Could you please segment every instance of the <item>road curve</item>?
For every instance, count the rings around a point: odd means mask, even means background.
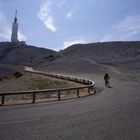
[[[98,86],[100,83],[100,88],[102,89],[102,93],[98,93],[93,96],[89,96],[82,98],[74,99],[51,103],[23,105],[13,106],[6,106],[0,107],[0,140],[139,140],[140,138],[140,88],[139,84],[133,82],[121,81],[112,80],[112,84],[113,88],[105,88],[102,80],[98,79],[97,84]]]

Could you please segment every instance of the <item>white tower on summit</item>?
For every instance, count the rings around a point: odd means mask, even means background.
[[[12,27],[11,41],[12,42],[17,43],[18,41],[18,29],[17,16],[17,11],[16,9],[14,21]]]

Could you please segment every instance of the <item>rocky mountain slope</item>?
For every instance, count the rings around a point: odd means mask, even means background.
[[[140,42],[108,42],[106,43],[96,43],[81,45],[75,45],[68,48],[63,51],[63,54],[67,56],[68,57],[77,58],[81,58],[87,60],[92,60],[97,63],[100,64],[112,65],[121,67],[122,68],[126,68],[130,70],[136,70],[140,69]]]
[[[30,66],[34,67],[40,64],[45,62],[55,60],[53,59],[57,58],[57,52],[48,49],[40,48],[34,46],[19,44],[15,44],[8,42],[0,42],[0,78],[15,72],[20,67],[25,65],[26,66]]]
[[[126,75],[130,77],[135,79],[136,78],[140,79],[140,41],[130,41],[126,42],[113,42],[97,43],[83,44],[79,44],[73,45],[60,52],[56,52],[51,50],[29,46],[24,46],[26,45],[21,46],[9,43],[0,43],[0,63],[8,65],[22,66],[24,65],[33,67],[37,67],[39,69],[43,70],[47,70],[48,72],[52,72],[64,74],[69,74],[73,75],[76,74],[80,74],[84,75],[89,73],[95,75],[99,74],[103,74],[106,72],[108,72],[117,77],[121,75]],[[9,67],[4,67],[4,68],[8,69],[9,72]],[[1,68],[4,65],[0,65]]]
[[[0,63],[4,63],[18,65],[23,65],[34,66],[39,64],[43,62],[51,57],[56,54],[56,52],[52,50],[41,48],[36,47],[34,46],[26,45],[22,45],[18,44],[20,45],[10,43],[6,42],[8,43],[3,42],[5,43],[0,43]]]
[[[109,72],[117,76],[121,74],[125,74],[139,76],[140,78],[140,44],[139,40],[134,42],[113,42],[99,43],[83,44],[79,44],[71,46],[67,48],[61,52],[63,57],[61,57],[58,59],[50,63],[45,63],[41,65],[41,67],[50,71],[62,73],[67,73],[71,74],[78,73],[85,74],[91,73],[95,74]]]

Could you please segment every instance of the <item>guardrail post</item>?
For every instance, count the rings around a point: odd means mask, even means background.
[[[4,101],[5,97],[3,94],[2,97],[1,105],[4,105]]]
[[[96,92],[96,90],[94,86],[93,85],[92,90],[94,90],[94,95]]]
[[[77,89],[77,97],[79,98],[80,97],[79,94],[79,89]]]
[[[35,103],[36,95],[35,91],[33,94],[33,99],[32,103]]]
[[[90,95],[90,91],[91,87],[88,87],[88,92]]]
[[[58,101],[62,100],[61,99],[61,94],[59,90],[58,92]]]

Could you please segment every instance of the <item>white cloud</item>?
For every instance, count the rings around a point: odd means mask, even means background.
[[[45,4],[44,2],[40,8],[39,13],[38,11],[38,16],[40,20],[45,20],[48,16],[50,12],[50,7],[52,3],[50,1],[46,1]]]
[[[72,17],[74,13],[74,11],[71,11],[66,14],[66,18],[68,19],[72,18]]]
[[[73,41],[65,41],[63,45],[63,49],[67,48],[68,47],[75,44],[83,44],[87,42],[84,40],[75,40]]]
[[[11,37],[12,27],[12,22],[11,25],[9,25],[4,14],[1,12],[0,13],[0,28],[1,26],[0,31],[0,41],[10,41]],[[19,40],[25,40],[28,39],[24,36],[26,35],[22,35],[24,34],[19,31],[18,36],[19,34]]]
[[[39,10],[37,14],[37,16],[43,23],[46,27],[48,29],[53,32],[56,32],[58,29],[56,25],[56,22],[62,21],[66,19],[70,19],[72,18],[75,13],[75,12],[79,6],[78,3],[79,5],[79,0],[78,0],[71,2],[71,8],[67,10],[66,8],[65,10],[65,4],[69,1],[67,0],[45,0],[41,5]],[[59,15],[60,17],[58,21],[58,19]],[[63,16],[65,19],[62,19]]]
[[[54,21],[50,15],[44,22],[45,26],[49,29],[54,32],[56,32],[56,29],[54,25]]]
[[[71,19],[79,8],[79,6],[81,3],[81,1],[79,0],[75,0],[77,1],[74,1],[72,5],[70,10],[68,10],[70,11],[66,13],[65,18],[67,19]]]
[[[54,32],[58,31],[57,30],[54,24],[54,20],[50,13],[51,13],[51,5],[54,4],[50,1],[46,1],[46,2],[41,5],[43,6],[41,6],[37,16],[39,17],[39,18],[45,25],[48,29]]]
[[[109,28],[110,31],[105,37],[100,40],[102,41],[110,41],[114,40],[112,41],[119,40],[130,40],[132,36],[133,37],[135,35],[136,35],[140,33],[140,16],[129,16],[127,17],[123,20],[118,23],[118,24],[111,26],[110,30]]]

